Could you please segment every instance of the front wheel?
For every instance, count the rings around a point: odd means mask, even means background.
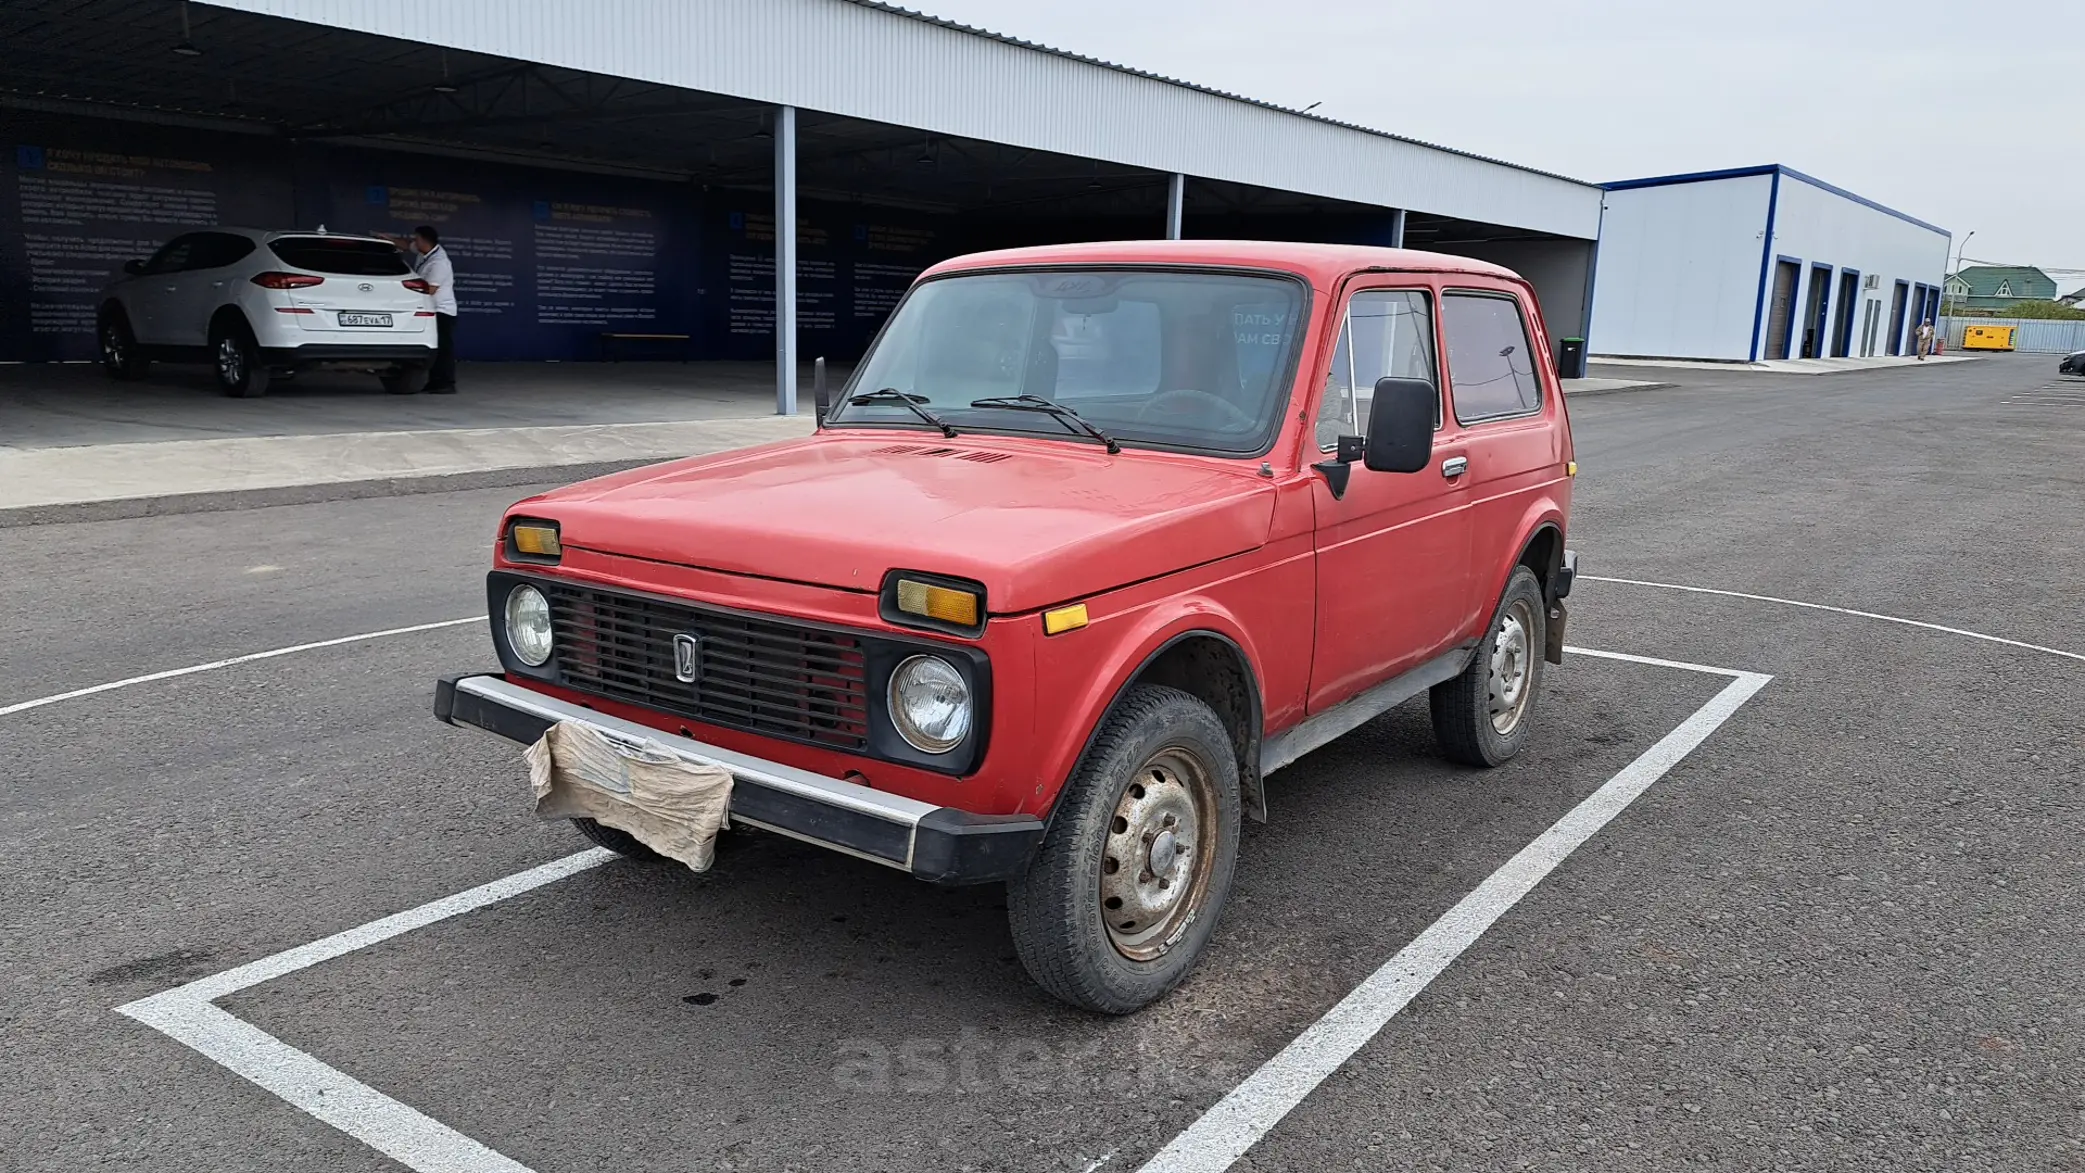
[[[1447,758],[1463,764],[1486,767],[1500,765],[1517,754],[1525,742],[1544,671],[1547,606],[1540,582],[1527,566],[1516,567],[1502,595],[1489,630],[1462,674],[1430,690],[1431,717],[1436,736]]]
[[[579,833],[597,845],[634,860],[652,863],[665,862],[667,858],[650,848],[628,832],[603,824],[592,818],[578,817],[570,820]]]
[[[1008,885],[1009,918],[1016,950],[1029,974],[1045,991],[1074,1006],[1109,1014],[1128,1014],[1159,998],[1185,978],[1215,930],[1230,886],[1237,856],[1241,809],[1238,766],[1230,734],[1209,706],[1179,689],[1138,685],[1110,714],[1062,795],[1043,846],[1025,874]]]
[[[257,397],[265,394],[270,380],[270,370],[263,364],[254,337],[242,322],[235,325],[220,327],[212,343],[215,373],[220,388],[227,395],[235,397]]]
[[[98,330],[103,367],[106,373],[119,380],[134,381],[144,377],[151,362],[142,355],[126,317],[121,312],[109,312],[104,315]]]

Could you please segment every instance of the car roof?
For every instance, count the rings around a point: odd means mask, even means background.
[[[1318,286],[1330,287],[1350,272],[1369,270],[1464,273],[1520,280],[1511,269],[1469,257],[1418,250],[1358,245],[1249,240],[1190,239],[1075,243],[999,250],[959,256],[930,267],[925,277],[981,268],[1039,265],[1090,264],[1200,265],[1284,270],[1302,275]]]
[[[242,236],[261,243],[266,243],[274,240],[297,237],[319,237],[367,241],[384,244],[390,244],[381,238],[362,233],[336,232],[319,229],[268,229],[237,226],[218,226],[207,228],[197,228],[178,235],[188,235],[200,232],[212,232]]]

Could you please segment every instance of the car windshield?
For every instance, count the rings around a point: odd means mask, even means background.
[[[829,417],[831,423],[927,426],[898,395],[873,396],[877,391],[894,390],[954,428],[1025,432],[1093,444],[1093,436],[1047,411],[977,402],[1026,395],[1067,407],[1118,440],[1238,455],[1260,454],[1271,440],[1286,401],[1303,306],[1303,286],[1295,279],[1214,271],[1056,269],[947,277],[930,281],[909,293]]]
[[[409,275],[412,271],[399,250],[385,242],[367,239],[311,236],[307,237],[283,237],[270,241],[268,247],[287,265],[312,272],[334,275],[387,277]]]

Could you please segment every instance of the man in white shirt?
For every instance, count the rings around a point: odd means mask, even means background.
[[[421,225],[408,237],[385,237],[407,253],[409,262],[419,277],[429,285],[434,304],[438,346],[425,391],[434,394],[452,394],[456,392],[454,340],[458,309],[454,286],[454,271],[446,251],[441,247],[438,229],[431,225]]]

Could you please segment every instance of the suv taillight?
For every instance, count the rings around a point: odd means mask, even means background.
[[[255,275],[250,279],[252,283],[265,288],[280,290],[312,287],[323,283],[324,278],[317,276],[276,271],[267,271]]]
[[[403,286],[410,291],[421,294],[433,294],[434,287],[424,280],[419,278],[411,278],[402,282]]]

